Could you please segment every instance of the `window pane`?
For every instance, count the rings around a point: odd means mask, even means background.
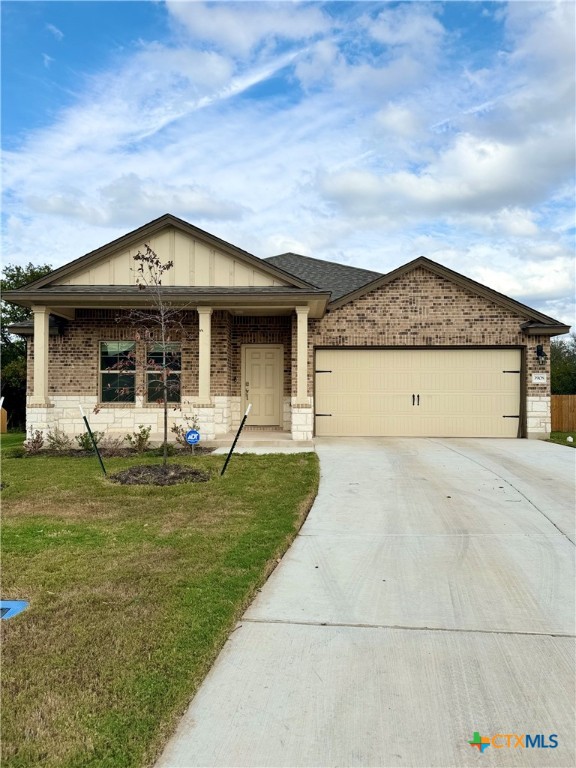
[[[148,402],[154,402],[163,401],[163,386],[161,374],[148,374],[148,379],[147,398]],[[177,374],[171,374],[168,376],[167,397],[167,402],[180,402],[180,376]]]
[[[135,370],[135,342],[123,341],[121,342],[101,342],[100,366],[100,370]]]
[[[165,345],[166,363],[166,367],[174,371],[181,371],[181,353],[180,344],[176,343],[168,343]],[[163,344],[155,344],[148,353],[147,362],[148,369],[157,369],[162,367],[163,355]]]
[[[102,383],[101,402],[135,402],[134,391],[134,375],[122,373],[102,373]]]

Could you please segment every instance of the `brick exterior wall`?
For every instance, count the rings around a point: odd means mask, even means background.
[[[137,335],[125,312],[113,310],[77,310],[77,320],[67,323],[61,336],[49,338],[49,395],[99,395],[99,350],[101,341],[134,340]],[[241,396],[241,347],[245,344],[282,344],[284,348],[284,394],[289,396],[291,384],[291,318],[278,316],[266,317],[234,317],[225,311],[214,311],[212,315],[211,394],[217,396]],[[173,341],[180,341],[182,348],[182,360],[181,389],[183,397],[195,397],[198,393],[198,316],[196,312],[186,312],[183,316],[182,333]],[[136,392],[144,392],[144,377],[143,356],[145,352],[144,344],[137,342],[138,362],[136,373]],[[32,336],[28,343],[28,395],[33,393],[33,362],[34,344]]]
[[[62,335],[49,337],[49,368],[48,373],[49,395],[88,395],[98,398],[99,390],[100,341],[136,340],[137,331],[129,320],[125,312],[113,310],[77,310],[77,319],[65,325]],[[183,316],[182,333],[172,341],[180,341],[182,350],[182,370],[181,387],[183,396],[196,396],[198,388],[198,315],[194,312],[186,312]],[[144,360],[146,350],[143,342],[137,342],[136,391],[142,393],[145,385]],[[28,394],[32,394],[34,377],[33,366],[34,343],[31,337],[28,343],[28,369],[27,386]],[[213,373],[217,364],[221,362],[220,356],[213,363]]]
[[[528,318],[510,311],[427,270],[420,267],[338,309],[330,311],[321,319],[309,321],[308,378],[308,394],[313,394],[313,359],[315,346],[431,346],[526,346],[526,391],[528,396],[549,396],[549,361],[543,366],[538,364],[535,353],[537,344],[541,344],[549,357],[549,336],[527,336],[519,328]],[[293,349],[292,361],[294,374],[292,378],[292,394],[296,395],[295,356],[296,320],[294,316],[292,329]],[[532,372],[547,373],[548,385],[531,384]]]
[[[219,396],[228,395],[230,362],[230,341],[229,326],[230,318],[228,312],[214,311],[211,320],[211,394]],[[192,370],[192,361],[194,366],[194,372],[192,377],[194,394],[197,394],[198,366],[198,345],[197,340],[191,360],[186,361]],[[198,335],[198,323],[196,323],[196,338]]]

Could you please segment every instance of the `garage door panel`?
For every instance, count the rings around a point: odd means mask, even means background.
[[[375,415],[382,413],[390,414],[401,413],[409,413],[413,407],[411,397],[404,394],[369,395],[352,393],[354,394],[333,394],[322,397],[321,403],[316,410],[320,413],[351,415],[357,418],[368,412]]]
[[[323,419],[317,418],[317,436],[358,436],[368,437],[375,436],[430,437],[489,437],[512,438],[518,437],[518,421],[513,419],[502,419],[501,423],[495,423],[493,419],[476,420],[471,428],[469,419],[427,417],[417,422],[408,422],[399,416],[389,417],[375,416],[359,436],[357,418],[350,416],[339,416],[329,423],[323,423]]]
[[[483,391],[489,393],[516,393],[518,389],[518,378],[514,379],[501,373],[477,370],[465,372],[454,372],[449,379],[445,374],[433,373],[419,377],[416,382],[422,391],[429,392],[466,392]]]
[[[429,416],[418,421],[407,421],[400,415],[386,417],[376,416],[369,422],[366,429],[359,436],[357,431],[358,423],[356,416],[318,417],[316,423],[317,435],[325,437],[392,437],[471,437],[469,423],[456,415],[452,417],[437,417]],[[495,422],[492,418],[485,417],[474,420],[474,437],[506,437],[513,438],[518,437],[518,419],[503,419],[499,422]]]
[[[520,394],[520,350],[483,349],[479,350],[317,350],[315,368],[331,372],[316,375],[316,413],[329,414],[316,419],[316,435],[401,436],[518,437]]]
[[[470,415],[470,417],[479,416],[494,417],[495,402],[492,394],[472,393],[464,393],[460,396],[446,395],[436,396],[432,394],[421,396],[420,401],[421,417],[425,417],[428,413],[433,414],[444,414],[448,417],[452,414]],[[498,399],[498,407],[502,411],[501,416],[518,415],[518,397],[504,393]]]
[[[421,419],[417,422],[407,421],[400,415],[385,417],[376,414],[370,421],[361,436],[446,437],[489,437],[516,438],[518,434],[518,421],[514,419],[506,419],[502,418],[500,423],[496,423],[490,418],[484,418],[476,419],[473,423],[474,434],[471,436],[471,427],[469,418],[460,418],[456,415],[449,417],[440,416],[436,417],[431,416]],[[329,425],[327,417],[317,417],[317,436],[358,436],[358,420],[354,415],[331,417]]]

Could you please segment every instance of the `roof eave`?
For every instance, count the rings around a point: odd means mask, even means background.
[[[180,293],[163,292],[163,299],[174,306],[192,310],[200,306],[210,306],[215,309],[248,310],[266,307],[284,309],[306,306],[310,308],[310,317],[315,319],[324,316],[331,293],[316,291],[312,292],[287,288],[285,292],[267,293],[215,293],[194,295],[193,288],[187,296]],[[77,292],[71,293],[51,291],[43,294],[41,290],[21,290],[6,292],[2,299],[29,309],[35,306],[45,306],[56,314],[62,313],[67,309],[85,308],[128,309],[152,306],[148,295],[142,292],[110,293]]]
[[[567,334],[570,332],[571,326],[560,323],[552,324],[541,324],[529,322],[522,325],[521,328],[526,335],[533,336],[554,336]]]
[[[24,336],[24,337],[33,336],[34,332],[33,323],[15,323],[7,326],[7,329],[10,334]],[[61,327],[57,324],[49,324],[49,336],[57,336],[61,334]]]

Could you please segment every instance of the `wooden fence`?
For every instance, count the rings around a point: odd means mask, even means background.
[[[552,431],[569,432],[576,431],[576,395],[552,395],[551,400],[551,413]]]

